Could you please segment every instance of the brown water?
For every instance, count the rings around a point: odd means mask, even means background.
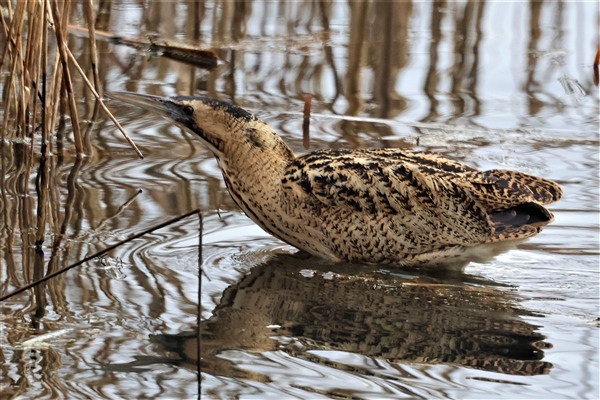
[[[101,76],[106,89],[169,95],[199,93],[230,100],[256,113],[275,128],[298,154],[303,152],[301,128],[304,93],[314,93],[310,149],[396,147],[438,151],[481,168],[513,168],[557,180],[565,191],[564,199],[551,207],[557,220],[536,237],[488,264],[470,264],[462,275],[441,276],[358,265],[333,265],[294,254],[295,250],[267,234],[245,217],[229,198],[214,159],[192,136],[139,110],[113,101],[109,104],[146,157],[138,160],[118,131],[102,114],[93,121],[92,101],[79,98],[88,156],[75,159],[68,126],[58,133],[58,146],[46,166],[30,156],[28,141],[4,140],[1,145],[0,295],[143,230],[198,207],[203,210],[202,267],[207,277],[198,280],[198,218],[190,217],[124,245],[53,280],[37,292],[29,291],[0,304],[1,399],[78,398],[195,398],[198,393],[197,358],[198,288],[201,283],[202,398],[501,398],[598,398],[599,300],[599,185],[598,90],[592,83],[592,64],[598,41],[598,5],[594,2],[359,3],[209,2],[197,8],[184,2],[156,2],[114,1],[99,25],[129,38],[156,31],[163,37],[215,47],[225,63],[211,73],[102,42]],[[47,238],[41,253],[34,248],[39,199],[48,203]],[[70,37],[70,46],[85,64],[85,39]],[[39,174],[48,178],[48,191],[35,182]]]

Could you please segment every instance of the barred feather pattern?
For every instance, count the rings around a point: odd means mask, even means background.
[[[285,190],[289,192],[288,202],[302,208],[300,212],[322,230],[322,240],[342,259],[383,263],[422,264],[435,262],[460,255],[466,248],[499,241],[524,239],[538,233],[542,226],[552,221],[554,216],[541,205],[559,200],[563,192],[555,182],[514,171],[504,170],[479,171],[467,165],[435,154],[392,149],[377,150],[327,150],[314,152],[295,159],[287,168],[282,182]]]

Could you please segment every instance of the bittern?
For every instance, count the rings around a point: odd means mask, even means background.
[[[336,262],[344,261],[408,266],[463,267],[471,261],[483,261],[524,239],[535,235],[555,217],[543,206],[561,199],[562,191],[556,182],[515,171],[494,169],[482,171],[434,153],[389,149],[357,150],[320,150],[297,156],[271,127],[244,109],[223,101],[205,97],[164,97],[121,92],[108,95],[165,116],[179,126],[194,133],[215,156],[230,195],[244,213],[264,230],[287,243],[310,254]]]

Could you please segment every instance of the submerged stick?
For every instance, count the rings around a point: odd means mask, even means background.
[[[115,218],[124,212],[130,204],[132,204],[139,195],[143,192],[142,189],[138,189],[138,191],[132,196],[123,204],[121,205],[113,215],[104,218],[98,223],[96,227],[90,229],[86,232],[81,235],[81,238],[86,238],[90,236],[94,232],[99,230],[104,227],[107,222]]]
[[[219,58],[215,51],[203,49],[197,47],[164,40],[155,40],[151,38],[147,40],[117,36],[109,32],[98,30],[94,33],[97,37],[117,45],[124,45],[142,51],[147,51],[156,56],[167,58],[203,69],[210,71],[214,70],[218,65]],[[85,33],[85,28],[73,25],[69,25],[69,30],[77,32]]]
[[[214,70],[218,64],[218,57],[214,51],[210,50],[205,50],[194,47],[179,44],[175,43],[165,42],[160,43],[152,40],[148,48],[149,51],[163,57],[167,58],[210,71]]]
[[[0,302],[8,299],[39,284],[47,281],[77,266],[101,256],[110,251],[126,243],[159,229],[186,218],[197,213],[201,218],[200,209],[196,209],[192,211],[164,222],[134,235],[124,240],[118,242],[77,262],[59,270],[16,290],[4,296],[0,297]]]

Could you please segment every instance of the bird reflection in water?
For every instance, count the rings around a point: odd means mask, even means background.
[[[445,276],[407,275],[393,274],[374,266],[324,264],[318,259],[279,254],[263,264],[255,267],[239,282],[226,289],[220,302],[209,319],[201,322],[201,368],[203,373],[269,382],[268,376],[243,369],[221,356],[228,350],[239,350],[255,354],[280,350],[294,357],[324,364],[330,363],[308,350],[335,350],[386,360],[391,363],[413,363],[454,365],[507,374],[529,376],[549,373],[553,364],[543,361],[544,349],[552,347],[533,325],[522,319],[534,314],[518,307],[517,298],[494,282],[482,281],[460,272]],[[165,349],[178,354],[176,362],[196,369],[197,355],[197,332],[178,335],[153,335],[153,341]],[[353,365],[354,372],[370,375],[367,368],[362,371]],[[311,268],[312,274],[307,273],[307,266]]]

